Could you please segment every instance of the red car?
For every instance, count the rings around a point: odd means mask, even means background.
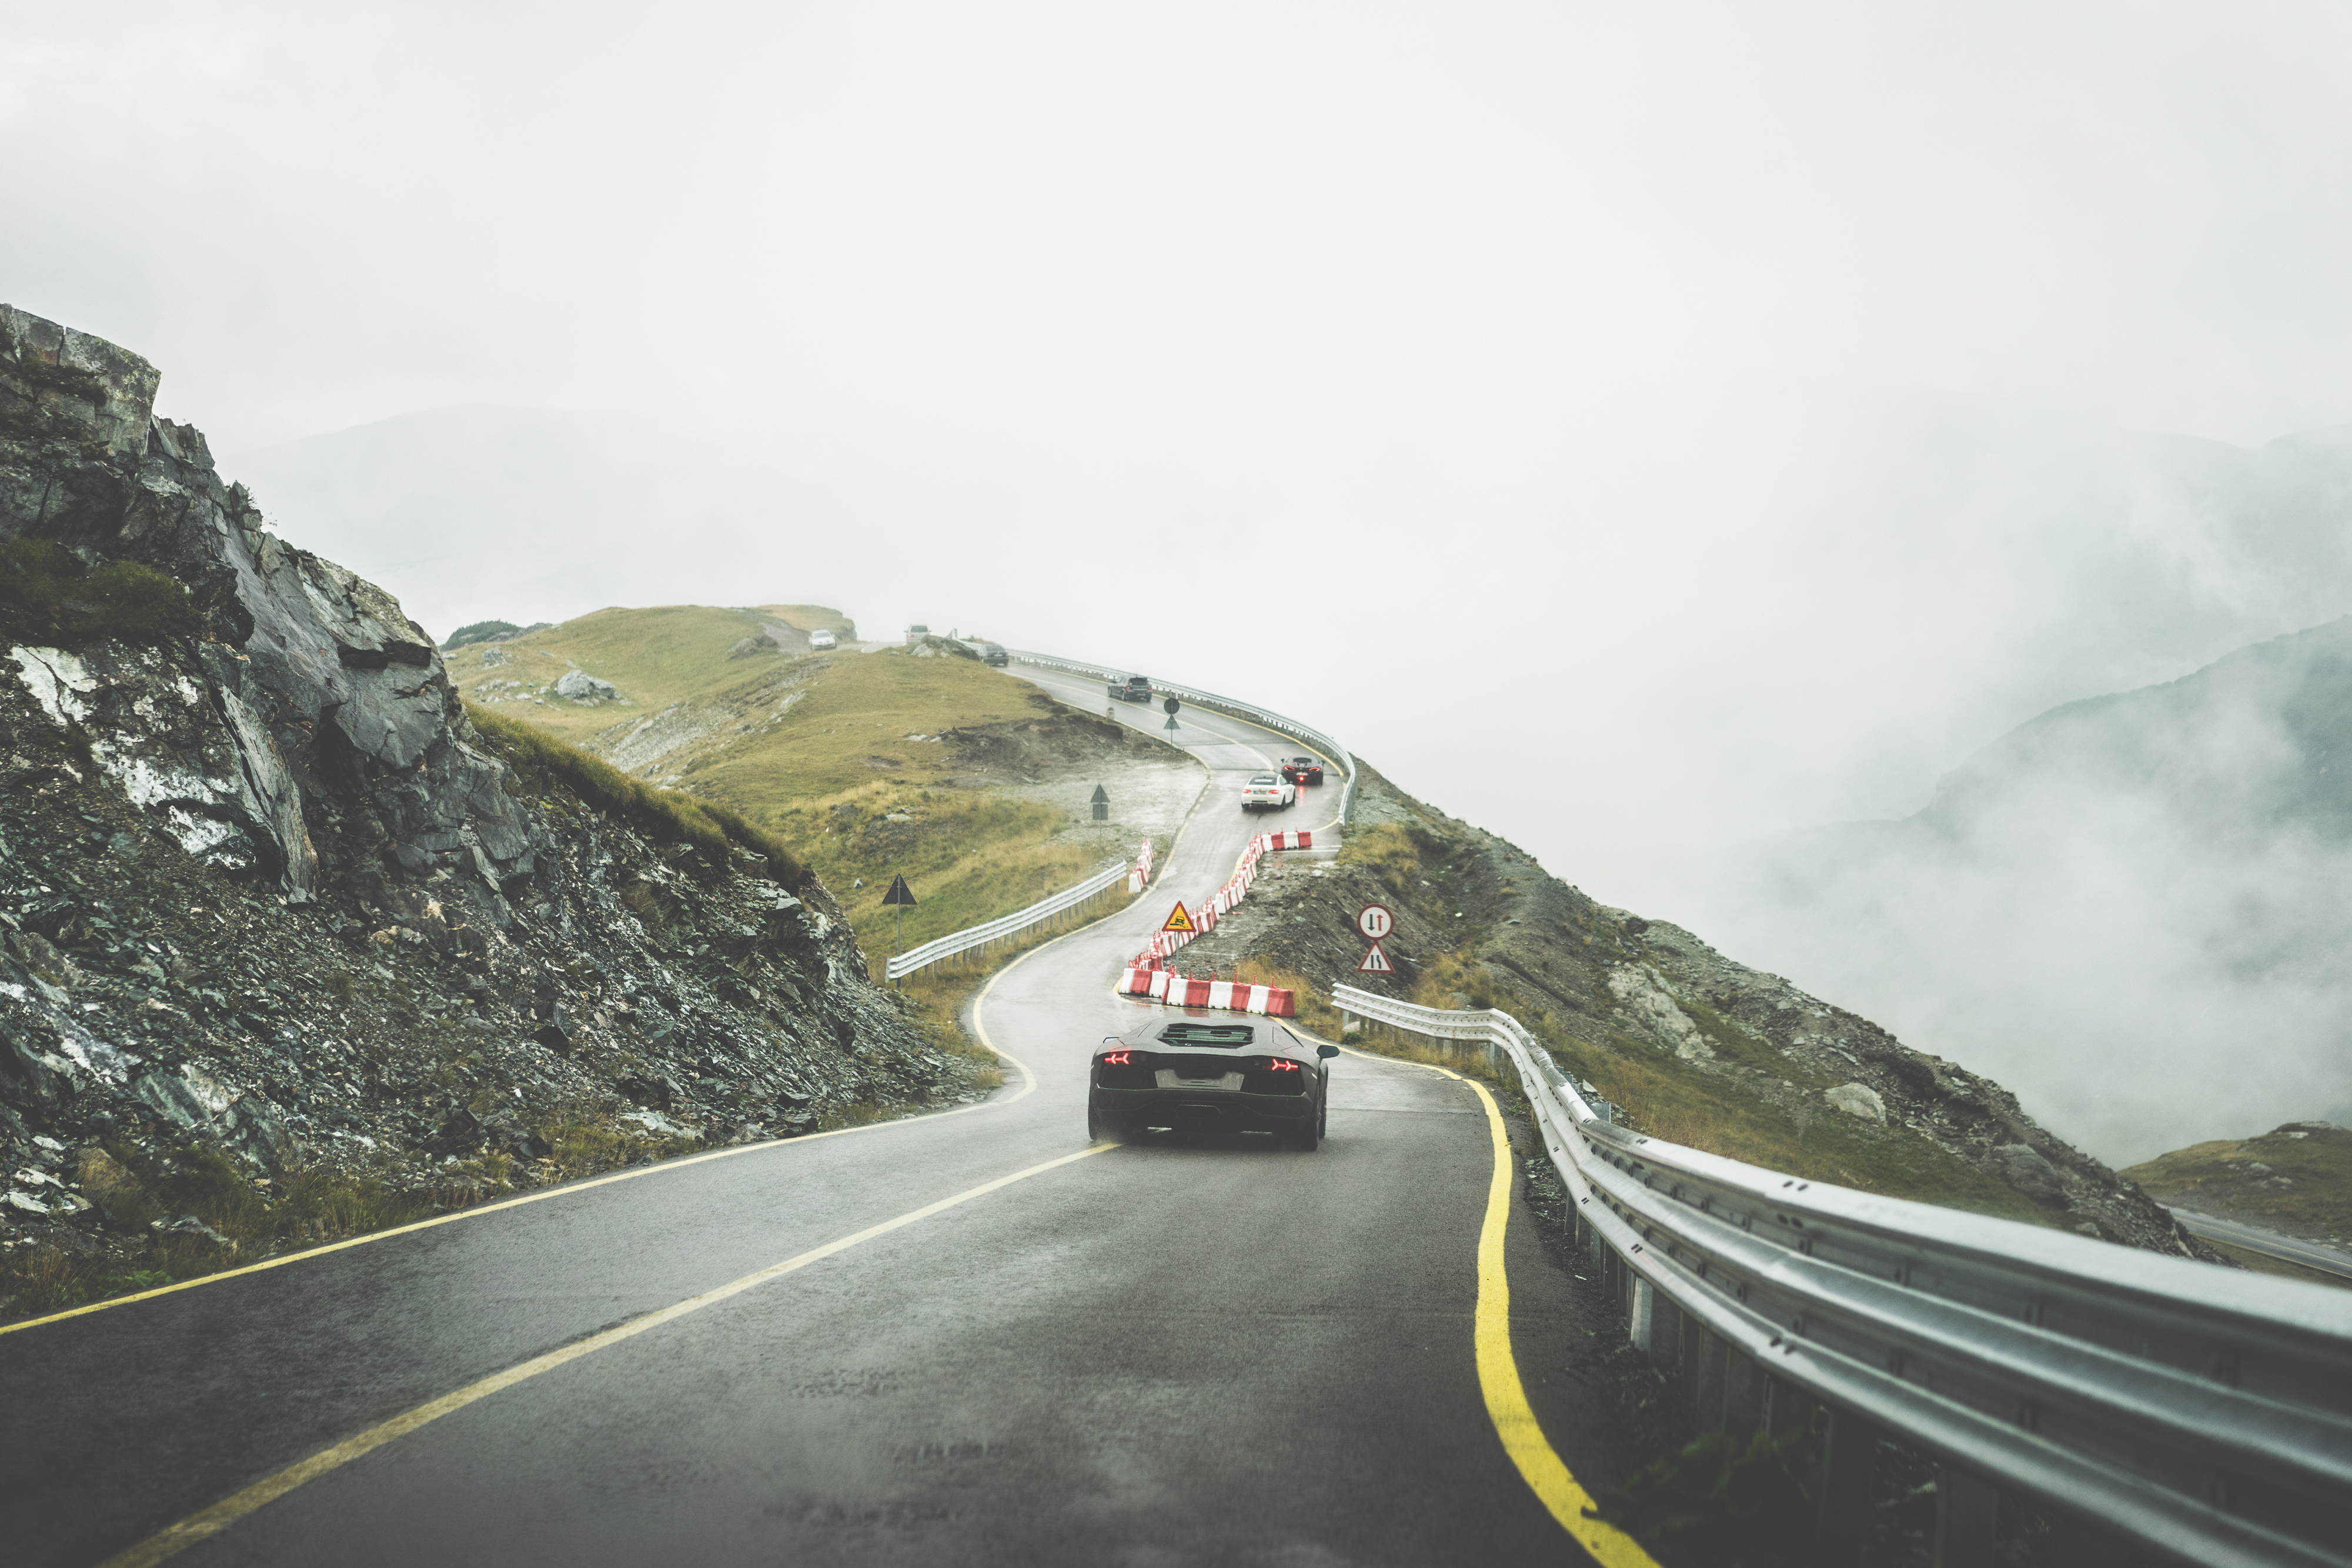
[[[1281,776],[1285,781],[1300,784],[1319,786],[1324,782],[1322,764],[1313,757],[1300,756],[1284,759],[1281,766]]]

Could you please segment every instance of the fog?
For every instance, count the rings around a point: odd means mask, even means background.
[[[2,6],[0,298],[130,346],[163,368],[163,413],[200,424],[287,536],[383,579],[436,633],[485,614],[530,621],[650,600],[835,602],[873,630],[924,620],[1247,695],[1331,729],[1414,791],[1519,843],[1595,895],[1678,923],[2017,1087],[2063,1131],[2126,1154],[2110,1085],[2215,1069],[2284,1086],[2340,1040],[2336,1012],[2248,984],[2202,927],[2171,946],[2144,918],[2163,865],[2260,893],[2278,851],[2126,836],[2058,883],[2078,950],[2019,944],[2011,882],[1979,863],[1843,886],[1837,912],[1763,898],[1743,870],[1806,828],[1917,811],[1948,769],[2051,706],[2176,678],[2240,647],[2351,612],[2342,444],[2278,439],[2352,423],[2350,15],[2335,5],[1454,5]],[[2225,1117],[2326,1113],[2291,1089],[2159,1113],[2171,1140],[2254,1131]],[[1849,942],[1853,901],[1908,915]],[[2220,1020],[2200,1031],[2147,1028],[2140,1008]]]

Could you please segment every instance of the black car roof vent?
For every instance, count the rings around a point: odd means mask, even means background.
[[[1248,1025],[1179,1022],[1168,1024],[1160,1033],[1158,1039],[1162,1044],[1231,1048],[1249,1046],[1255,1040],[1255,1028]]]

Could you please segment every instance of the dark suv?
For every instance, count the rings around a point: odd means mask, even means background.
[[[1114,699],[1134,702],[1149,702],[1153,695],[1151,685],[1148,677],[1141,675],[1130,675],[1122,682],[1112,682],[1108,685],[1108,695]]]
[[[975,645],[980,656],[984,663],[991,666],[1003,667],[1009,664],[1009,654],[1002,645],[992,643],[981,643]]]

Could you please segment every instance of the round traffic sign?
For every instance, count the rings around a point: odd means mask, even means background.
[[[1164,711],[1171,716],[1178,712],[1181,705],[1179,699],[1172,695],[1165,698],[1163,705]]]
[[[1394,928],[1394,917],[1392,912],[1384,904],[1371,904],[1360,909],[1357,920],[1358,928],[1367,940],[1378,942],[1389,936]]]

